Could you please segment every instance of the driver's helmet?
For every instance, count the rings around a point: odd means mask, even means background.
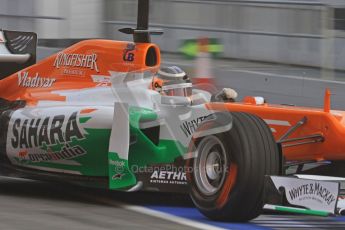
[[[157,74],[153,78],[152,85],[152,89],[155,90],[163,95],[170,96],[183,96],[187,97],[192,95],[192,84],[189,78],[185,72],[180,68],[176,66],[173,66],[169,67],[164,67],[159,70]]]

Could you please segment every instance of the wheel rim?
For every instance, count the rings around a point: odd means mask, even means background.
[[[197,188],[206,196],[211,196],[217,193],[221,189],[226,177],[226,173],[228,164],[228,159],[225,148],[223,144],[219,138],[215,136],[207,136],[202,139],[198,146],[196,150],[196,157],[194,161],[194,176]]]

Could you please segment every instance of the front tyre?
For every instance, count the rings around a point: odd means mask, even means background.
[[[262,119],[254,115],[245,113],[231,113],[233,117],[233,125],[232,129],[224,133],[202,137],[196,141],[194,150],[196,154],[194,159],[188,162],[188,166],[194,169],[186,174],[191,186],[190,194],[194,203],[201,213],[211,219],[225,221],[248,221],[258,216],[261,212],[263,204],[263,199],[264,179],[265,175],[274,175],[278,174],[279,168],[279,152],[269,127],[265,123]]]

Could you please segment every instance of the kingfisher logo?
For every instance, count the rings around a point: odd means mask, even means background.
[[[97,63],[97,54],[88,54],[90,55],[82,54],[67,54],[63,52],[61,52],[57,54],[57,55],[53,65],[57,68],[64,67],[75,67],[88,68],[92,70],[94,70],[98,73],[99,73],[99,69]]]

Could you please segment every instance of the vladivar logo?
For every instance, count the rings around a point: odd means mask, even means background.
[[[18,86],[29,88],[48,88],[52,87],[53,83],[57,81],[56,80],[55,78],[45,77],[41,77],[40,78],[39,73],[36,73],[34,77],[29,76],[29,73],[27,72],[18,72]]]

